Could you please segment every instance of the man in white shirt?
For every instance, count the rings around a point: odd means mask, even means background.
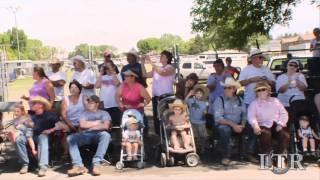
[[[60,111],[61,103],[64,98],[64,86],[66,82],[67,76],[66,78],[66,73],[61,71],[60,68],[62,67],[63,63],[60,59],[56,58],[52,58],[54,59],[50,62],[51,70],[52,71],[47,72],[47,76],[49,80],[50,80],[54,87],[55,98],[53,106],[56,112],[60,114]]]
[[[83,56],[77,55],[71,59],[73,62],[74,67],[74,71],[75,71],[71,79],[71,81],[75,80],[79,82],[82,86],[82,88],[83,88],[81,93],[89,97],[96,94],[95,91],[94,86],[96,82],[96,76],[94,72],[86,67],[85,60]]]
[[[267,81],[272,87],[275,83],[275,79],[272,73],[269,69],[269,68],[263,65],[263,60],[264,62],[265,57],[262,52],[258,49],[251,52],[249,58],[250,64],[243,69],[240,73],[239,79],[241,86],[245,86],[244,101],[247,107],[249,106],[251,102],[255,100],[256,96],[255,91],[255,89],[257,82],[263,81]],[[256,163],[258,162],[256,158],[254,156],[256,140],[256,136],[254,135],[253,130],[247,123],[246,126],[246,133],[249,138],[247,143],[246,156],[250,161]]]
[[[320,57],[320,29],[318,28],[314,28],[313,33],[315,37],[315,38],[311,40],[310,45],[310,50],[313,54],[313,57]]]

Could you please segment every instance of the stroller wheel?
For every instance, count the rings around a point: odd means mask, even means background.
[[[165,155],[165,153],[161,153],[160,164],[161,162],[161,167],[165,167],[167,163],[166,153]]]
[[[143,169],[144,167],[144,162],[139,161],[138,163],[137,161],[137,168],[139,169]]]
[[[198,165],[199,161],[199,156],[195,153],[191,153],[187,154],[186,158],[186,162],[189,167],[194,167]]]
[[[173,156],[170,156],[168,160],[168,166],[174,166],[175,162],[175,160]]]
[[[119,161],[118,163],[117,161],[115,168],[118,170],[122,170],[124,166],[124,164],[123,163]]]

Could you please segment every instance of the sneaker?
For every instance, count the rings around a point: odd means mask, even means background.
[[[222,164],[222,165],[226,166],[230,165],[230,161],[231,162],[229,158],[223,158],[221,162]]]
[[[38,176],[40,177],[44,177],[46,174],[47,169],[43,168],[40,168],[39,172],[38,170]]]
[[[251,154],[246,154],[245,157],[247,159],[252,163],[256,164],[260,163],[259,162],[255,156]]]
[[[101,165],[94,165],[92,170],[92,174],[95,176],[98,176],[102,174],[102,173],[101,170],[102,172],[101,167],[102,169]]]
[[[72,177],[73,176],[81,175],[87,173],[88,171],[85,167],[81,166],[73,166],[73,168],[69,170],[68,170],[67,174],[68,172],[68,176]]]
[[[26,174],[28,171],[28,165],[23,165],[19,172],[21,173],[19,174]]]

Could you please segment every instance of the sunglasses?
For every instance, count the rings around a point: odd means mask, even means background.
[[[231,90],[233,88],[231,87],[224,87],[224,90]]]
[[[136,116],[132,115],[128,115],[129,118],[135,118],[136,120]]]
[[[288,66],[297,68],[299,66],[294,64],[289,64]]]
[[[261,89],[256,90],[256,92],[264,92],[268,90],[265,88]]]

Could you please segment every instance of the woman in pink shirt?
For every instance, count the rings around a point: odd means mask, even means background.
[[[280,153],[286,153],[289,141],[289,133],[285,130],[288,120],[288,114],[281,102],[276,98],[270,97],[271,89],[270,85],[265,82],[258,82],[255,89],[256,94],[257,98],[250,104],[248,111],[248,120],[254,131],[254,134],[257,135],[260,141],[261,150],[264,151],[261,153],[267,154],[272,151],[272,137],[274,133],[277,137],[277,139],[279,142],[279,146]]]
[[[151,99],[151,98],[145,87],[141,84],[139,80],[141,79],[138,75],[134,70],[128,70],[124,72],[123,71],[124,77],[124,81],[119,87],[117,91],[117,96],[116,98],[119,104],[120,110],[124,111],[128,109],[135,109],[142,113],[144,117],[145,131],[146,135],[148,132],[148,121],[144,114],[144,107],[148,105],[150,103]]]

